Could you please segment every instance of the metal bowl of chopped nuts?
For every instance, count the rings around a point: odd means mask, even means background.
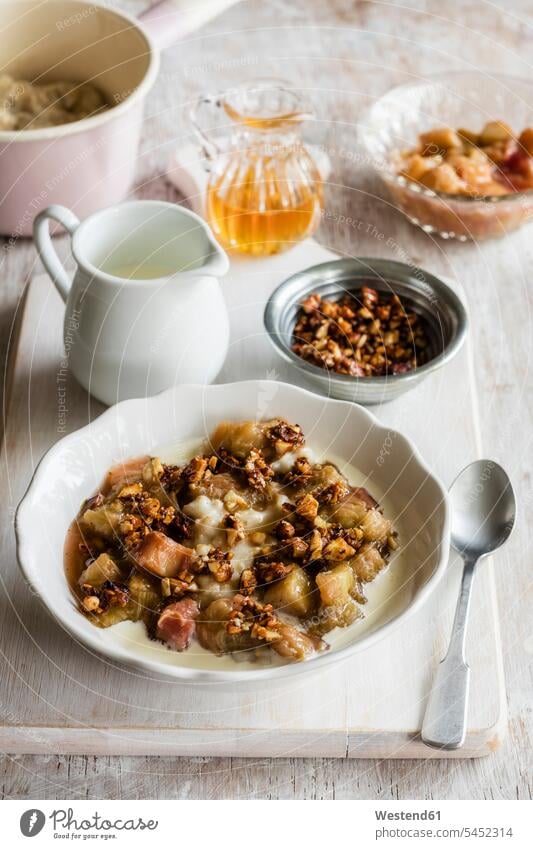
[[[380,258],[350,258],[319,264],[289,277],[274,292],[267,303],[264,316],[265,327],[275,348],[282,357],[296,367],[323,395],[368,405],[390,401],[417,385],[452,359],[464,341],[468,326],[466,309],[461,299],[447,283],[421,268]]]

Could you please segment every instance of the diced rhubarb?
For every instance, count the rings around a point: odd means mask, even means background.
[[[225,449],[235,456],[244,459],[253,448],[263,449],[266,440],[264,424],[254,421],[235,422],[227,421],[223,421],[217,426],[210,439],[211,446],[216,453],[222,448]]]
[[[303,632],[289,624],[283,623],[278,628],[279,638],[270,643],[273,650],[281,657],[294,661],[302,661],[307,659],[326,648],[326,644],[318,637]]]
[[[197,602],[190,598],[185,598],[166,607],[160,615],[157,625],[156,636],[176,651],[182,651],[188,648],[194,635],[196,627],[195,620],[199,612]]]
[[[189,568],[193,554],[193,550],[180,544],[158,531],[154,531],[147,534],[142,541],[135,555],[136,565],[148,572],[158,577],[174,577],[180,572]]]
[[[533,159],[529,154],[519,148],[509,156],[502,165],[502,176],[510,182],[515,191],[523,191],[533,188]]]
[[[147,455],[136,458],[127,460],[117,464],[110,469],[107,474],[104,482],[103,489],[105,495],[112,489],[119,484],[127,484],[139,480],[142,474],[143,468],[150,459]]]
[[[348,501],[353,500],[357,501],[358,500],[363,502],[367,507],[371,508],[376,507],[378,503],[366,489],[362,487],[354,487],[351,491],[346,500]]]

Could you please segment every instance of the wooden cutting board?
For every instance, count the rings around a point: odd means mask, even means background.
[[[452,562],[448,574],[423,609],[395,632],[394,637],[341,664],[281,681],[233,687],[155,681],[97,657],[66,635],[26,587],[16,566],[13,514],[44,451],[65,433],[82,426],[102,409],[70,378],[61,345],[62,303],[47,278],[40,276],[29,285],[10,360],[10,401],[2,455],[1,574],[0,623],[2,654],[2,699],[0,703],[0,750],[12,753],[64,753],[225,756],[430,757],[470,757],[488,754],[499,746],[506,729],[506,705],[492,564],[488,563],[478,573],[468,640],[468,657],[472,670],[472,694],[465,748],[455,753],[439,753],[424,746],[418,736],[430,681],[447,643],[459,580],[458,562]],[[411,436],[432,468],[449,484],[459,469],[480,454],[477,407],[471,355],[467,345],[453,363],[402,398],[375,411],[380,419]],[[290,252],[264,261],[235,261],[223,284],[233,325],[229,356],[219,382],[260,377],[290,381],[302,379],[275,356],[262,329],[262,312],[267,295],[287,274],[334,256],[310,240]]]

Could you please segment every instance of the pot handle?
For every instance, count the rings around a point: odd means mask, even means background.
[[[241,0],[161,0],[140,15],[139,19],[148,35],[154,42],[157,49],[162,50],[174,44]]]
[[[33,226],[33,235],[39,256],[47,272],[64,302],[67,301],[72,282],[54,248],[51,240],[48,220],[51,219],[58,222],[72,236],[80,224],[79,220],[72,211],[62,205],[51,205],[43,210],[36,216]]]

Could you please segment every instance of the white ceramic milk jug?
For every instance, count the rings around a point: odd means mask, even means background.
[[[132,201],[97,212],[81,223],[71,211],[61,206],[50,206],[35,217],[34,237],[42,262],[66,304],[64,327],[65,351],[72,373],[91,394],[107,405],[128,398],[152,395],[177,383],[209,383],[215,378],[225,359],[229,340],[229,324],[227,310],[218,279],[228,271],[229,262],[206,223],[198,216],[174,204],[155,201]],[[50,237],[48,218],[59,222],[71,236],[71,245],[77,268],[72,281],[57,256]]]

